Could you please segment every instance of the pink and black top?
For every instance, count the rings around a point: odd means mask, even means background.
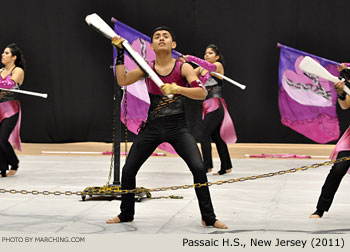
[[[149,63],[150,66],[164,83],[175,83],[180,86],[187,87],[189,86],[186,79],[182,76],[182,72],[181,70],[184,63],[176,59],[174,66],[172,70],[168,75],[164,76],[158,74],[154,66],[155,64],[155,60]],[[146,77],[146,85],[149,93],[150,99],[149,115],[157,107],[159,103],[163,99],[164,101],[164,96],[160,89],[154,82],[150,77]],[[183,104],[183,97],[179,95],[174,95],[174,100],[176,101],[170,103],[157,113],[152,119],[172,115],[184,113]],[[191,83],[189,87],[201,87],[200,83]]]
[[[217,66],[194,56],[188,56],[187,60],[195,63],[202,67],[199,78],[202,82],[208,91],[208,95],[203,103],[203,108],[202,119],[204,120],[205,116],[209,113],[214,111],[220,108],[220,105],[222,105],[224,109],[224,116],[223,121],[220,128],[220,135],[224,142],[228,144],[236,143],[237,139],[235,130],[234,125],[228,111],[225,101],[222,97],[222,80],[211,75],[210,72],[214,72]],[[203,69],[207,70],[206,74],[202,75]]]
[[[19,113],[19,117],[16,125],[9,138],[9,142],[13,145],[13,147],[21,151],[20,127],[21,119],[21,113],[20,102],[16,98],[15,94],[12,92],[8,92],[0,90],[0,124],[4,119],[9,118],[18,113]],[[13,69],[10,74],[5,77],[1,76],[2,69],[0,69],[0,83],[0,87],[6,89],[19,89],[19,85],[17,84],[11,79]]]

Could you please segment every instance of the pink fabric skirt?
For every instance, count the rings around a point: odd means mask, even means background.
[[[20,131],[21,115],[20,102],[18,101],[9,101],[5,102],[1,102],[0,105],[0,123],[5,119],[10,117],[16,114],[16,113],[20,113],[19,114],[18,120],[14,129],[10,135],[9,140],[9,141],[14,148],[20,150],[18,151],[22,151],[21,146]]]
[[[350,151],[350,128],[348,128],[344,133],[340,139],[338,141],[330,156],[330,158],[331,160],[336,159],[339,152],[344,151]]]
[[[331,161],[332,160],[336,159],[339,152],[344,151],[350,151],[350,128],[348,128],[344,133],[340,139],[338,141],[330,156]],[[348,169],[347,173],[350,174],[350,169]]]
[[[222,98],[215,97],[204,101],[203,104],[203,108],[202,119],[209,113],[216,110],[220,108],[220,102],[223,106],[224,110],[224,116],[220,129],[220,135],[224,142],[228,144],[232,144],[236,142],[237,138],[233,122],[230,116],[224,99]]]

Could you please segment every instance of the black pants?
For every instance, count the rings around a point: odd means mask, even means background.
[[[333,201],[336,192],[340,184],[342,179],[346,173],[350,166],[350,161],[343,161],[345,162],[338,163],[333,165],[325,181],[321,191],[321,194],[318,201],[317,205],[317,209],[319,210],[328,211]],[[350,156],[350,151],[343,151],[338,153],[337,159],[344,157]]]
[[[220,135],[220,129],[224,116],[224,109],[222,104],[220,102],[220,107],[216,110],[211,112],[206,115],[202,123],[201,146],[202,153],[204,162],[204,168],[207,170],[213,168],[212,153],[211,142],[211,138],[215,142],[218,153],[220,158],[221,164],[221,170],[224,171],[232,168],[232,165],[227,145],[223,140]]]
[[[154,151],[160,143],[167,142],[171,144],[181,158],[185,161],[193,175],[194,183],[206,183],[207,179],[200,153],[194,138],[190,133],[186,125],[184,114],[168,116],[156,119],[149,123],[147,123],[145,127],[135,140],[131,148],[125,164],[122,171],[121,185],[122,189],[134,189],[136,186],[136,174],[142,165]],[[208,187],[205,186],[200,188],[196,188],[195,191],[199,202],[199,206],[203,221],[208,225],[213,225],[216,220],[212,204]],[[134,220],[135,206],[134,194],[122,194],[121,211],[119,217],[122,222]]]
[[[11,165],[11,169],[16,170],[18,166],[19,161],[11,145],[8,140],[11,133],[15,127],[18,120],[19,115],[18,113],[16,114],[3,120],[0,124],[0,166],[1,174],[4,178],[6,175],[6,169],[7,171],[9,165]]]

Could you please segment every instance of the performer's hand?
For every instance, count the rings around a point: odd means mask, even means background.
[[[188,57],[191,55],[183,55],[179,58],[181,58],[181,61],[186,62],[188,62]]]
[[[181,62],[185,63],[186,61],[185,57],[186,56],[182,55],[178,58]]]
[[[345,64],[343,63],[341,63],[341,64],[337,66],[337,70],[340,72],[345,69],[347,68]]]
[[[124,38],[120,37],[116,37],[118,36],[112,38],[112,44],[120,48],[123,48],[122,44],[125,40]]]
[[[174,83],[170,84],[167,83],[165,84],[161,87],[161,91],[162,91],[164,95],[177,94],[179,94],[181,89],[181,86],[178,86],[178,85]]]
[[[344,89],[343,91],[345,83],[344,81],[342,81],[334,83],[334,87],[336,91],[340,94],[344,93]]]

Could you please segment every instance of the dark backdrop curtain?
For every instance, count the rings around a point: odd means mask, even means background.
[[[226,64],[224,74],[248,86],[245,92],[227,82],[224,87],[224,96],[235,124],[239,142],[302,143],[312,143],[312,141],[282,125],[280,119],[278,104],[278,73],[279,51],[276,45],[279,42],[288,46],[340,62],[350,62],[349,36],[347,30],[348,16],[350,1],[346,0],[233,0],[182,0],[174,1],[152,0],[62,0],[58,1],[44,0],[18,1],[5,1],[1,2],[0,29],[1,33],[0,42],[1,49],[11,42],[17,43],[24,51],[27,62],[27,70],[23,89],[48,93],[50,98],[44,99],[22,95],[20,99],[22,103],[22,125],[21,134],[23,142],[49,142],[103,141],[108,143],[112,140],[114,76],[110,66],[112,62],[112,48],[110,42],[87,26],[84,20],[86,15],[96,12],[106,21],[114,17],[142,32],[149,35],[155,26],[164,25],[171,26],[177,37],[178,51],[202,57],[206,44],[215,43],[222,49]],[[188,101],[187,118],[194,135],[198,138],[199,126],[201,118],[201,104],[197,101]],[[341,128],[343,132],[348,125],[349,112],[338,109]],[[129,134],[129,141],[133,140],[133,135]]]

